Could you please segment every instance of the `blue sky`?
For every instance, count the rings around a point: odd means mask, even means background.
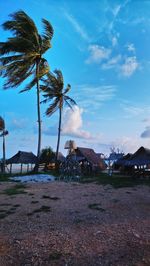
[[[0,23],[1,24],[8,19],[8,15],[20,9],[24,10],[35,22],[40,32],[42,32],[41,22],[41,18],[45,18],[50,21],[54,29],[54,36],[52,40],[52,48],[47,52],[45,56],[49,63],[52,70],[61,69],[64,76],[65,84],[70,83],[72,87],[70,94],[78,104],[73,113],[65,108],[63,117],[62,134],[60,150],[65,153],[64,146],[66,139],[75,139],[77,146],[92,147],[98,152],[109,153],[111,147],[113,146],[127,152],[133,152],[142,145],[146,147],[150,147],[150,51],[149,47],[150,43],[150,1],[144,0],[112,0],[76,0],[61,1],[43,0],[34,0],[30,1],[26,0],[19,1],[15,0],[8,1],[0,0],[0,7],[1,12]],[[3,81],[0,77],[0,115],[4,117],[9,134],[7,137],[7,158],[20,150],[32,151],[36,153],[37,145],[37,129],[36,98],[35,90],[21,94],[18,93],[22,87],[5,91],[2,88]],[[44,114],[47,105],[41,105],[43,126],[42,147],[50,146],[55,150],[56,144],[56,137],[58,125],[58,115],[57,113],[48,119]],[[5,41],[10,34],[4,31],[0,28],[1,41]]]

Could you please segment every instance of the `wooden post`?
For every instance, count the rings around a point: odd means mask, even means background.
[[[22,163],[21,165],[21,174],[22,172]]]
[[[12,172],[12,164],[10,164],[10,175]]]

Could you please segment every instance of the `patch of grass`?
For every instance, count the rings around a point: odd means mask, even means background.
[[[0,206],[11,206],[13,204],[7,203],[2,203],[4,204],[0,204]]]
[[[0,213],[7,212],[4,210],[0,210]]]
[[[10,182],[10,178],[9,180],[10,175],[8,174],[0,174],[0,182]]]
[[[36,209],[32,212],[27,214],[29,216],[30,216],[36,213],[45,212],[50,212],[51,210],[52,209],[48,206],[43,205],[43,206],[40,207],[42,208]]]
[[[41,197],[44,199],[50,199],[50,196],[44,195]]]
[[[92,203],[94,204],[90,204],[87,206],[91,209],[97,210],[103,212],[106,210],[102,208],[101,205],[102,204]]]
[[[49,255],[49,260],[59,260],[61,258],[62,254],[61,253],[56,251],[57,252],[53,252],[53,253]]]
[[[11,210],[9,211],[14,211],[18,208],[15,207],[13,207],[9,209]]]
[[[5,213],[0,213],[0,219],[5,219],[3,218],[7,217],[7,214]]]
[[[116,199],[112,199],[112,201],[115,203],[117,203],[121,200]]]
[[[27,187],[25,185],[21,184],[16,184],[15,186],[4,190],[3,194],[9,195],[10,196],[18,194],[26,194],[27,192],[23,190]]]
[[[111,176],[105,173],[100,173],[100,174],[93,176],[87,176],[81,177],[80,182],[83,183],[88,183],[95,182],[96,184],[103,185],[110,185],[114,188],[130,187],[134,187],[140,185],[145,185],[150,186],[150,178],[149,180],[147,179],[134,178],[132,177],[115,174],[114,174]]]
[[[11,210],[9,210],[5,213],[8,215],[14,214],[16,212],[14,211],[10,209]]]
[[[55,200],[59,200],[61,198],[48,196],[47,195],[43,195],[42,198],[45,199]]]
[[[13,207],[8,210],[0,210],[0,219],[3,219],[9,215],[14,214],[16,209],[16,208]]]
[[[40,201],[31,201],[31,204],[35,204],[39,202]]]

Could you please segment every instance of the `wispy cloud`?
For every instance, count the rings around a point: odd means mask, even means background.
[[[128,51],[131,52],[135,53],[135,47],[133,43],[130,43],[126,45]]]
[[[125,118],[140,117],[141,121],[145,123],[148,123],[150,120],[149,118],[145,118],[145,119],[142,117],[146,115],[144,114],[150,115],[150,107],[147,105],[140,105],[138,106],[130,102],[122,103],[124,102],[120,103],[121,110],[122,109],[125,113]]]
[[[86,61],[87,64],[94,63],[101,63],[101,61],[102,61],[109,58],[110,54],[111,54],[111,50],[102,46],[96,44],[94,45],[89,45],[88,49],[90,53],[89,57]]]
[[[109,69],[116,68],[116,70],[119,66],[119,62],[120,64],[121,58],[122,58],[120,54],[118,55],[114,57],[113,57],[105,63],[102,65],[102,69],[106,70]]]
[[[143,107],[142,109],[141,107],[129,106],[121,105],[123,110],[130,116],[133,117],[134,116],[138,116],[144,113]]]
[[[79,96],[76,92],[75,97],[79,105],[83,107],[87,112],[89,108],[91,113],[91,108],[90,108],[92,105],[92,110],[93,112],[100,108],[102,104],[103,104],[107,101],[109,101],[113,99],[116,94],[117,90],[117,87],[114,85],[107,85],[95,86],[91,86],[87,84],[82,84],[84,85],[80,85],[76,86],[80,89],[81,96],[83,97]]]
[[[139,68],[139,64],[137,60],[136,56],[132,56],[134,57],[127,57],[125,60],[124,64],[122,64],[120,68],[121,72],[121,74],[125,77],[129,77]]]
[[[86,31],[80,24],[75,17],[71,14],[70,14],[66,11],[64,11],[64,15],[66,19],[70,22],[75,31],[79,34],[82,39],[84,39],[84,40],[89,42],[90,39],[87,32]]]

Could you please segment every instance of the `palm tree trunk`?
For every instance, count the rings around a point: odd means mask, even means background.
[[[39,165],[39,161],[41,146],[41,120],[40,105],[40,95],[39,80],[39,66],[40,60],[37,60],[36,65],[36,70],[37,86],[37,108],[38,122],[37,120],[38,124],[38,141],[37,156],[37,161],[35,166],[34,171],[38,171]]]
[[[61,127],[62,113],[62,108],[60,104],[59,113],[59,121],[58,134],[57,147],[56,152],[55,161],[57,164],[58,158],[59,147],[60,141]]]
[[[6,162],[6,158],[5,145],[5,133],[3,130],[3,173],[5,173],[5,162],[6,164],[5,160]]]

